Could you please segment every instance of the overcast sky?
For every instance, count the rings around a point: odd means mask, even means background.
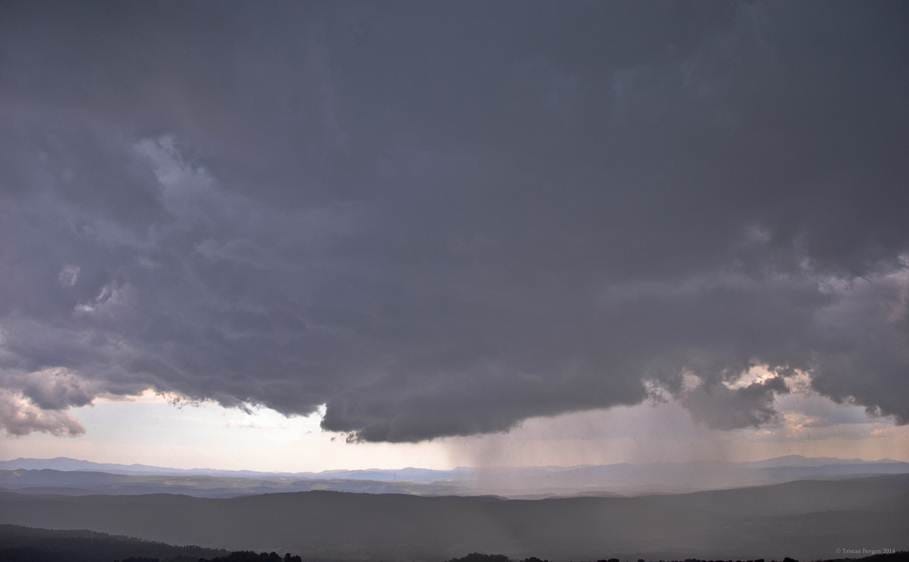
[[[605,451],[596,461],[655,454],[658,428],[684,427],[692,442],[717,443],[747,435],[748,450],[691,449],[738,457],[783,451],[905,458],[909,401],[909,10],[903,2],[402,2],[3,2],[0,13],[0,455],[54,456],[64,450],[140,462],[237,465],[237,450],[258,451],[274,438],[269,467],[472,463],[471,455],[506,450],[527,464],[565,459],[564,447]],[[150,460],[189,435],[198,437],[182,456]],[[135,436],[129,446],[109,436],[116,423]],[[540,439],[527,459],[508,448]],[[214,434],[196,433],[212,417],[225,420]],[[202,405],[175,409],[154,393]],[[148,404],[165,420],[149,432]]]

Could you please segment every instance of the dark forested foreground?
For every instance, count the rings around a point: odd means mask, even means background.
[[[178,546],[126,537],[80,530],[49,530],[7,525],[0,525],[0,562],[217,562],[301,562],[301,557],[287,553],[283,556],[273,553],[232,552],[195,546]]]
[[[228,552],[224,550],[203,548],[195,546],[176,546],[126,537],[78,530],[49,530],[7,525],[0,525],[0,561],[5,562],[302,562],[302,556],[289,553],[282,555],[274,552],[262,553],[247,551]],[[533,557],[517,561],[502,555],[473,553],[448,562],[550,562]],[[864,562],[909,562],[909,552],[898,552],[858,558],[826,560],[820,562],[840,562],[860,560]],[[689,558],[682,561],[659,561],[664,562],[778,562],[774,560],[718,560],[714,561]],[[622,562],[616,558],[598,560],[595,562]],[[799,562],[787,557],[780,562]],[[636,562],[646,562],[641,558]]]
[[[901,551],[884,554],[876,554],[860,558],[843,558],[811,561],[815,562],[909,562],[909,551]],[[466,556],[450,560],[449,562],[550,562],[533,556],[520,561],[514,561],[504,555],[493,555],[478,553],[471,553]],[[658,562],[799,562],[798,560],[785,556],[782,561],[772,560],[768,561],[764,559],[742,560],[708,560],[693,558],[687,558],[683,560],[662,560]],[[624,562],[618,558],[599,559],[595,562]],[[639,558],[636,562],[654,562]]]
[[[26,495],[0,491],[0,524],[57,529],[84,529],[174,544],[194,544],[212,548],[299,553],[309,560],[446,560],[472,552],[502,553],[513,559],[590,560],[613,557],[625,560],[720,559],[828,559],[843,553],[856,558],[869,549],[909,550],[909,475],[833,481],[803,481],[779,485],[687,494],[605,498],[596,497],[535,500],[510,500],[493,497],[431,497],[315,492],[215,499],[173,495],[96,495],[92,496]]]

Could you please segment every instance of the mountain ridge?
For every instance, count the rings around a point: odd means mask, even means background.
[[[674,493],[762,485],[805,479],[837,479],[876,475],[909,473],[909,463],[893,461],[873,462],[848,459],[832,463],[830,458],[785,457],[752,463],[670,463],[593,465],[569,467],[528,467],[524,468],[462,469],[458,472],[423,469],[359,471],[324,471],[320,473],[246,473],[187,470],[153,472],[144,468],[139,471],[107,469],[107,465],[90,465],[87,469],[75,470],[85,464],[73,464],[70,459],[55,459],[49,464],[71,469],[35,468],[47,465],[30,460],[0,462],[0,487],[31,493],[45,493],[51,489],[74,495],[93,494],[181,493],[203,497],[227,497],[275,492],[325,490],[372,493],[407,493],[421,495],[500,495],[508,497],[563,497],[583,495],[638,495],[648,493]]]
[[[169,467],[136,463],[105,463],[63,456],[43,458],[21,457],[0,460],[0,469],[17,469],[88,470],[114,473],[118,471],[152,473],[182,473],[262,476],[267,475],[277,475],[297,477],[323,477],[327,475],[363,475],[380,473],[393,474],[457,474],[472,471],[523,470],[561,471],[582,469],[630,466],[660,466],[705,464],[710,465],[723,464],[759,467],[834,464],[902,463],[909,464],[909,462],[889,458],[871,459],[827,457],[810,457],[792,454],[753,461],[644,462],[640,463],[623,462],[600,464],[558,465],[525,467],[515,466],[485,467],[457,467],[450,469],[435,469],[411,466],[389,469],[375,468],[353,469],[329,469],[321,471],[277,471],[194,467],[190,468]]]
[[[747,559],[791,556],[816,559],[832,556],[835,548],[852,544],[909,549],[909,474],[830,481],[803,481],[728,490],[630,497],[592,497],[519,500],[485,496],[419,496],[404,494],[360,494],[324,491],[259,495],[212,499],[173,494],[65,496],[0,493],[0,523],[60,529],[78,527],[94,531],[126,535],[173,544],[195,544],[213,548],[296,551],[306,557],[351,560],[441,560],[471,552],[499,552],[515,557],[538,556],[552,560],[593,559],[606,552],[625,558],[666,559],[676,557]]]

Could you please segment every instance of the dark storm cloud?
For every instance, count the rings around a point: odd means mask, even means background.
[[[256,402],[289,414],[309,413],[326,403],[324,427],[367,440],[408,441],[509,429],[527,417],[639,402],[660,387],[678,396],[698,420],[722,428],[752,426],[773,419],[772,399],[795,368],[811,371],[817,391],[909,421],[909,331],[906,320],[909,237],[906,138],[909,125],[906,10],[898,3],[464,3],[448,5],[347,3],[233,3],[4,4],[0,43],[0,372],[5,390],[0,421],[11,434],[37,430],[76,433],[81,429],[61,411],[103,393],[128,394],[149,387],[237,406]],[[754,364],[767,364],[782,377],[744,387],[727,387]],[[703,383],[692,391],[681,374],[694,373]]]
[[[774,393],[787,393],[787,388],[782,378],[775,377],[764,382],[753,383],[742,388],[731,389],[721,384],[700,386],[687,393],[682,400],[682,404],[688,409],[695,420],[717,429],[733,429],[747,427],[757,427],[773,419],[776,413],[773,407]]]

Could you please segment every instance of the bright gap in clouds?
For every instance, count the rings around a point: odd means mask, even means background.
[[[251,407],[248,411],[220,406],[214,402],[184,403],[174,397],[147,391],[138,396],[122,399],[100,398],[92,405],[70,410],[86,429],[85,434],[67,440],[40,432],[6,441],[1,452],[4,458],[62,456],[87,459],[97,462],[134,463],[184,468],[244,469],[274,471],[312,471],[330,468],[355,468],[368,465],[380,468],[393,468],[407,464],[413,449],[420,449],[419,461],[423,466],[446,467],[445,451],[433,451],[433,447],[412,445],[394,446],[385,444],[347,445],[342,437],[320,430],[321,415],[287,417],[269,408]]]
[[[160,395],[151,391],[126,399],[100,398],[92,405],[70,410],[87,431],[82,435],[65,439],[41,433],[4,440],[0,454],[2,458],[65,456],[102,462],[151,464],[183,468],[195,467],[273,471],[316,471],[334,469],[422,467],[443,469],[458,466],[531,466],[597,464],[627,462],[746,461],[791,454],[848,458],[909,460],[909,427],[892,425],[891,420],[869,416],[862,407],[836,403],[796,383],[791,393],[775,397],[776,420],[762,427],[727,431],[710,430],[695,422],[680,404],[672,400],[544,418],[531,418],[509,433],[440,439],[414,444],[347,443],[343,435],[321,430],[322,411],[306,417],[287,417],[269,408],[253,407],[247,411],[221,406],[214,402],[186,403],[173,396]],[[747,375],[760,380],[760,372]]]

